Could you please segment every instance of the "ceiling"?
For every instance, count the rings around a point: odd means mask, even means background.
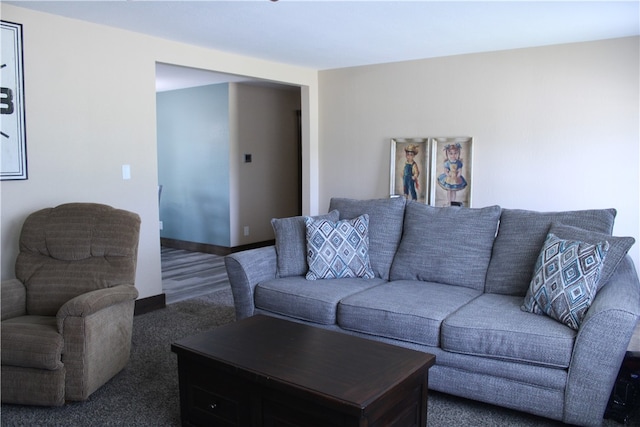
[[[319,70],[482,52],[633,36],[640,35],[640,1],[361,1],[310,0],[250,1],[163,1],[136,0],[86,1],[5,1],[14,5],[218,50]]]

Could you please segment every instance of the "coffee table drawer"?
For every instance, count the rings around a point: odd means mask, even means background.
[[[216,393],[197,386],[193,386],[191,391],[192,401],[191,409],[195,418],[200,422],[208,424],[224,425],[225,422],[230,426],[237,425],[239,417],[239,404],[235,401]]]
[[[297,426],[312,427],[344,427],[347,418],[341,413],[313,403],[290,394],[284,394],[270,390],[263,393],[261,400],[261,418],[263,427]]]
[[[246,392],[247,388],[242,380],[223,369],[213,369],[209,366],[203,365],[191,358],[179,358],[178,362],[182,419],[183,425],[198,426],[218,426],[225,427],[250,425],[249,399]]]

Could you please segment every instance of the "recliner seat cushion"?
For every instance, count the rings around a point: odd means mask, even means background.
[[[19,367],[6,365],[2,365],[1,373],[2,391],[2,403],[26,405],[57,406],[62,406],[65,402],[65,385],[66,371],[65,367],[56,370],[38,369]]]
[[[344,329],[390,338],[436,347],[440,345],[440,329],[442,321],[459,308],[480,295],[482,292],[468,288],[437,283],[408,280],[390,282],[344,298],[338,305],[338,325]]]
[[[336,313],[338,302],[347,296],[387,282],[379,278],[370,279],[354,278],[326,279],[313,281],[307,280],[302,276],[275,279],[259,283],[255,289],[255,304],[256,308],[271,312],[321,324],[332,325],[336,323]]]
[[[487,357],[561,368],[567,368],[570,364],[573,347],[577,332],[549,317],[523,312],[520,308],[522,297],[496,294],[483,294],[445,319],[442,325],[442,341],[441,346],[443,350],[476,356]]]
[[[58,333],[55,317],[41,316],[22,316],[6,320],[1,323],[1,364],[19,367],[53,370],[61,369],[63,366],[61,357],[64,343],[62,335]]]

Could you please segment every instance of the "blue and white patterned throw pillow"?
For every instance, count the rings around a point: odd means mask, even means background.
[[[608,241],[595,244],[590,244],[573,240],[563,240],[549,232],[536,262],[533,276],[522,306],[522,310],[538,314],[545,314],[559,321],[576,330],[580,327],[581,323],[597,292],[602,266],[609,247]]]
[[[305,278],[310,280],[353,277],[374,278],[374,273],[370,265],[368,228],[369,220],[368,214],[364,214],[353,219],[335,222],[324,219],[316,219],[309,217],[305,217],[307,245],[307,261],[309,268]]]

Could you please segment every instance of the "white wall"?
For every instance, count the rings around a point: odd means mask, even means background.
[[[614,233],[639,239],[640,171],[639,132],[639,65],[640,37],[460,56],[324,71],[320,71],[320,153],[319,204],[321,212],[326,212],[331,196],[362,198],[386,197],[389,193],[389,140],[394,137],[473,136],[474,142],[472,202],[475,207],[497,204],[505,207],[548,211],[615,207],[618,211]],[[636,264],[640,266],[637,242],[630,252]]]
[[[30,179],[23,181],[2,181],[0,185],[1,199],[1,273],[3,280],[14,276],[13,266],[18,250],[19,231],[25,217],[34,210],[71,201],[88,201],[104,203],[137,212],[142,217],[142,223],[136,284],[142,298],[162,293],[158,221],[155,92],[155,63],[160,62],[250,76],[303,86],[305,94],[310,94],[305,100],[306,129],[317,129],[315,110],[317,101],[317,71],[264,61],[191,46],[120,30],[24,9],[2,3],[0,7],[2,19],[23,24],[28,170]],[[305,133],[302,138],[307,150],[317,150],[317,134]],[[131,165],[131,180],[122,181],[121,168],[123,164]],[[306,157],[305,171],[318,170],[312,163],[318,157]],[[312,186],[306,186],[306,200],[316,199]],[[307,176],[305,182],[317,182],[317,177]]]
[[[230,83],[230,93],[231,146],[229,160],[231,175],[230,208],[231,213],[230,238],[232,247],[275,239],[270,221],[271,219],[298,215],[298,185],[300,181],[298,173],[298,143],[296,110],[300,109],[301,96],[299,88],[275,88],[242,83]],[[252,154],[252,163],[244,163],[244,154]],[[244,227],[248,227],[250,233],[245,236]]]

